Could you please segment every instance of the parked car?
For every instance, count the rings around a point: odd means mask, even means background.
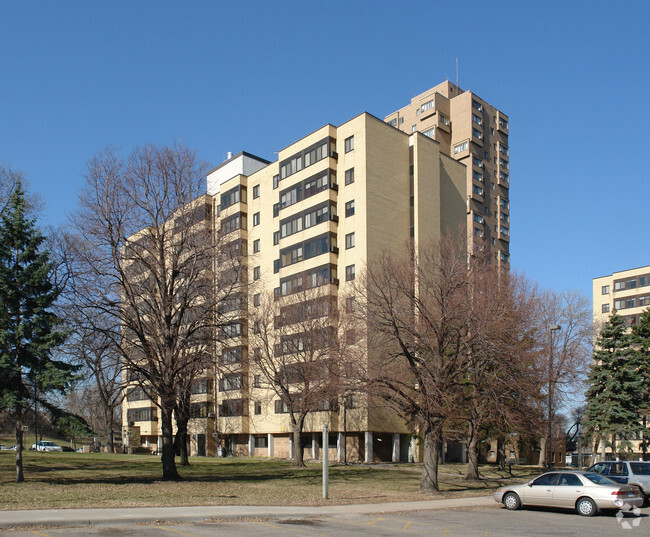
[[[34,450],[43,452],[62,451],[62,448],[53,442],[49,441],[40,441],[32,445],[31,449]]]
[[[587,470],[607,477],[615,482],[634,485],[638,486],[646,497],[646,503],[650,502],[650,462],[632,461],[603,461],[593,465]]]
[[[593,516],[601,510],[611,509],[617,510],[625,506],[636,507],[641,507],[645,499],[638,486],[616,483],[608,478],[592,472],[570,471],[557,471],[544,474],[524,484],[500,487],[494,494],[494,499],[499,503],[503,503],[507,509],[515,510],[525,506],[539,506],[575,509],[577,513],[583,516]]]

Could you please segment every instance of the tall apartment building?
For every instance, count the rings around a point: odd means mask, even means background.
[[[635,323],[642,312],[650,306],[650,265],[637,268],[616,272],[612,274],[593,279],[593,318],[597,329],[605,323],[614,309],[631,325]]]
[[[385,121],[394,127],[408,133],[419,132],[439,142],[441,151],[466,165],[467,202],[467,226],[470,245],[475,238],[491,243],[501,264],[509,262],[510,222],[509,186],[509,120],[507,116],[472,92],[464,90],[447,81],[412,98],[410,104],[386,116]]]
[[[388,410],[357,403],[354,408],[324,409],[310,413],[304,425],[303,446],[293,446],[288,417],[268,389],[260,386],[251,359],[251,327],[248,320],[266,295],[277,301],[290,301],[297,288],[317,288],[339,304],[361,271],[387,252],[400,253],[410,242],[415,246],[468,225],[472,230],[487,213],[478,210],[479,200],[468,193],[468,173],[502,168],[480,164],[450,152],[451,128],[446,131],[450,139],[444,142],[417,130],[405,132],[365,112],[337,127],[328,124],[279,151],[277,162],[270,162],[242,151],[208,173],[206,203],[212,207],[204,212],[212,230],[246,257],[250,293],[241,301],[240,314],[221,335],[215,354],[215,378],[199,385],[191,398],[197,410],[189,425],[192,454],[213,456],[219,447],[230,452],[249,455],[290,457],[294,449],[305,449],[305,458],[319,458],[322,424],[329,425],[331,459],[340,459],[345,448],[348,459],[405,461],[419,458],[414,443],[409,441],[410,430],[404,422]],[[125,426],[142,446],[155,449],[161,445],[157,422],[140,421],[132,410],[136,403],[127,401],[122,412]],[[504,202],[501,212],[507,214],[507,188],[501,180],[496,191]],[[461,459],[462,447],[448,444],[446,457]],[[485,119],[502,116],[491,107]],[[498,248],[506,256],[507,241]],[[470,108],[477,97],[468,93]],[[466,216],[472,207],[477,220]],[[445,117],[454,117],[447,107]]]

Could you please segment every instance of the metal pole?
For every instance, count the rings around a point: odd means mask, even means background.
[[[550,337],[550,349],[549,372],[548,401],[548,438],[547,461],[547,469],[551,471],[552,465],[551,459],[552,445],[552,391],[553,381],[552,377],[553,359],[553,332],[561,330],[561,326],[556,324],[551,326],[549,329]]]
[[[328,500],[329,476],[328,448],[329,446],[329,437],[328,426],[324,424],[323,428],[322,453],[323,485],[323,498]]]

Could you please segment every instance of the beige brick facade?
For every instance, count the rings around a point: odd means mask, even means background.
[[[467,91],[457,96],[455,86],[445,83],[414,99],[411,105],[388,117],[385,122],[365,112],[339,126],[326,125],[278,152],[278,160],[270,163],[244,152],[232,157],[208,174],[208,198],[213,206],[213,220],[208,224],[228,241],[245,240],[250,292],[242,307],[240,329],[221,339],[215,353],[215,375],[212,392],[193,396],[212,402],[213,413],[190,421],[191,453],[212,456],[218,453],[218,448],[242,455],[289,457],[293,449],[288,414],[276,413],[275,396],[266,388],[258,387],[250,360],[248,313],[258,306],[259,296],[273,294],[277,300],[283,300],[288,279],[298,274],[317,272],[319,284],[335,301],[344,296],[356,275],[386,252],[401,252],[410,241],[417,245],[459,229],[485,229],[499,221],[498,212],[509,213],[507,198],[508,184],[491,177],[482,182],[471,181],[473,169],[491,175],[500,169],[490,161],[480,166],[471,160],[481,146],[476,140],[461,156],[453,153],[453,145],[471,138],[472,103],[479,98]],[[418,460],[418,448],[410,440],[407,424],[386,409],[367,405],[363,396],[356,397],[356,407],[311,413],[304,424],[303,450],[306,458],[320,458],[321,430],[326,423],[330,431],[329,447],[331,460],[341,459],[345,437],[347,460]],[[158,446],[157,423],[139,422],[130,424],[146,447]],[[328,247],[308,257],[307,248],[295,259],[285,253],[296,245],[307,244],[319,237]],[[313,225],[290,228],[291,219],[315,211],[326,216]],[[483,143],[507,144],[507,133],[495,128]],[[491,127],[500,113],[480,100],[485,109],[484,120]],[[472,184],[484,185],[495,182],[489,195],[472,195]],[[501,253],[508,253],[508,239],[491,233]],[[471,214],[487,215],[484,207],[490,207],[489,222],[479,225]],[[430,95],[435,103],[423,113],[417,112]],[[405,119],[395,129],[387,123],[392,117]],[[435,136],[423,135],[423,127],[435,125]],[[226,374],[242,377],[234,383],[223,379]],[[123,421],[127,427],[127,410],[137,403],[126,403]],[[401,127],[412,122],[418,126],[415,131]],[[506,201],[497,212],[500,198]]]

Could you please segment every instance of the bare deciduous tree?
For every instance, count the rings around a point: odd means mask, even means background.
[[[274,295],[266,295],[261,303],[250,315],[249,340],[252,351],[250,358],[252,374],[259,374],[262,382],[277,398],[274,402],[274,412],[288,414],[293,437],[293,457],[295,466],[304,466],[301,437],[306,417],[311,413],[332,410],[338,403],[339,389],[338,360],[341,350],[338,326],[339,314],[337,310],[336,298],[323,291],[322,288],[305,289],[276,301]]]
[[[147,146],[137,148],[124,160],[113,147],[103,151],[89,161],[86,182],[73,223],[78,232],[78,240],[74,242],[76,269],[75,278],[78,297],[91,320],[94,314],[110,317],[115,322],[103,331],[115,341],[129,382],[137,382],[152,395],[152,401],[160,410],[163,480],[179,479],[174,456],[172,415],[179,402],[179,386],[196,371],[207,368],[214,357],[215,333],[223,319],[218,313],[217,305],[240,290],[243,278],[233,277],[228,285],[216,287],[212,273],[221,238],[212,232],[212,200],[205,194],[205,167],[188,147],[178,144],[173,147]],[[239,273],[244,267],[234,264],[232,270]]]
[[[547,449],[548,439],[548,404],[550,400],[552,419],[558,410],[582,395],[586,378],[591,366],[592,336],[592,308],[589,300],[577,291],[547,291],[539,297],[538,304],[536,334],[538,345],[538,359],[535,365],[541,396],[538,408],[540,423],[544,425],[540,435],[540,464],[548,465],[550,454]],[[550,327],[558,324],[561,328],[551,336]]]
[[[368,391],[381,396],[423,438],[424,454],[421,489],[425,491],[438,490],[438,464],[445,425],[456,428],[465,423],[469,433],[470,465],[468,477],[477,478],[478,451],[477,445],[480,432],[495,408],[499,408],[517,386],[530,344],[522,338],[521,329],[526,325],[525,316],[529,310],[529,302],[522,290],[516,291],[508,274],[502,273],[490,261],[487,247],[469,257],[463,236],[444,236],[437,243],[422,244],[398,257],[387,255],[367,269],[367,277],[356,286],[365,308],[369,330]]]

